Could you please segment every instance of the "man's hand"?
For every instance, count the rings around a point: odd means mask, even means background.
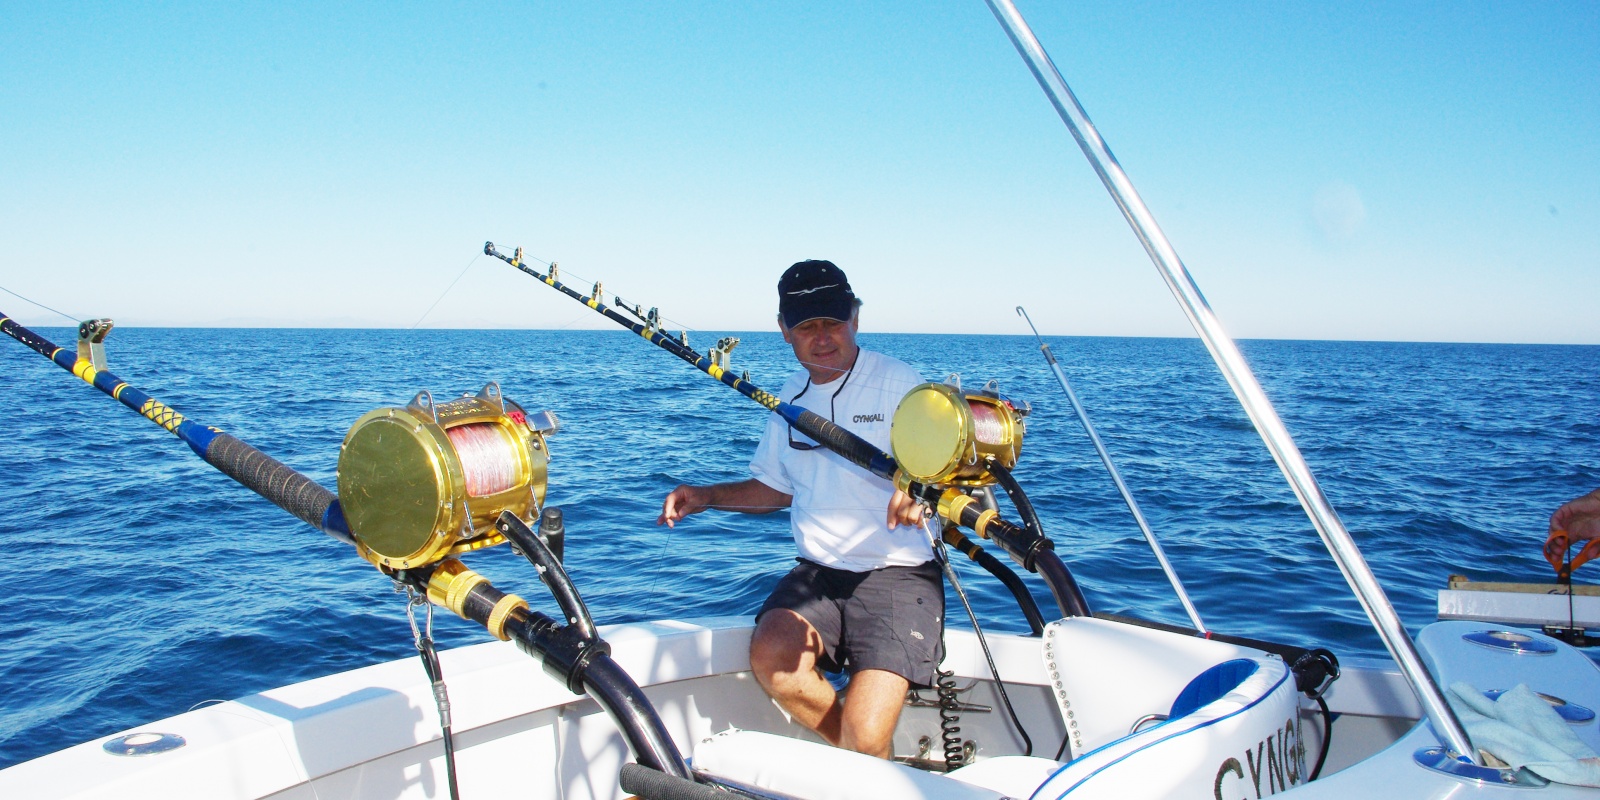
[[[904,491],[896,489],[888,504],[886,517],[887,527],[891,530],[902,524],[912,526],[919,526],[923,518],[923,508],[917,501]]]
[[[709,506],[706,487],[679,485],[663,499],[662,513],[658,516],[657,525],[664,524],[674,528],[676,522],[689,515],[701,512]]]
[[[792,496],[778,491],[753,478],[744,481],[703,486],[680,485],[666,496],[657,523],[674,527],[677,521],[710,508],[754,514],[766,514],[791,505]]]
[[[1550,532],[1565,531],[1573,542],[1590,539],[1600,538],[1600,489],[1589,494],[1570,501],[1560,507],[1550,518]]]

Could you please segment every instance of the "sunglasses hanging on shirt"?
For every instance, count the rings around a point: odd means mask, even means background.
[[[854,367],[859,357],[859,350],[856,359],[852,361],[850,368],[842,378],[839,386],[830,398],[830,408],[829,421],[835,421],[835,410],[834,405],[838,396],[847,384],[853,372]],[[794,429],[792,423],[788,427],[788,443],[791,449],[803,451],[809,451],[818,449],[824,446],[818,444],[798,441],[794,440]],[[805,387],[788,402],[793,403],[797,401],[811,388],[812,384],[809,375]]]

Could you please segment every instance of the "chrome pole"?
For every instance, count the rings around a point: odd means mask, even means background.
[[[1016,310],[1029,324],[1040,344],[1040,348],[1065,393],[1116,487],[1129,509],[1196,630],[1204,634],[1208,630],[1154,534],[1112,460],[1107,449],[1098,435],[1088,416],[1053,354],[1038,332],[1022,306],[1017,306]]]
[[[1353,540],[1319,486],[1304,459],[1233,340],[1228,335],[1147,207],[1027,24],[1010,0],[985,0],[1117,204],[1227,380],[1363,608],[1413,690],[1433,728],[1459,757],[1482,765],[1461,724],[1425,666],[1399,618]]]

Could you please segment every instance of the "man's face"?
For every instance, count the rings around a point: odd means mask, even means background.
[[[847,322],[824,318],[815,318],[804,322],[791,329],[780,326],[784,339],[792,346],[796,357],[809,372],[814,383],[827,383],[837,378],[850,368],[857,355],[856,335],[859,323],[858,316],[852,314],[852,319]]]

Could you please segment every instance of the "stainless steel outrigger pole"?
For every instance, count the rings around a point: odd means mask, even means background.
[[[1444,745],[1460,758],[1481,766],[1482,761],[1430,673],[1422,663],[1414,644],[1354,541],[1325,496],[1301,454],[1233,340],[1228,335],[1142,199],[1011,0],[986,1],[1134,231],[1233,390],[1363,608],[1417,696],[1425,714]]]
[[[1061,367],[1022,306],[1017,306],[1016,310],[1029,324],[1040,344],[1040,348],[1064,391],[1099,456],[1179,599],[1196,630],[1202,633],[1208,632],[1197,610],[1165,554],[1158,540],[1145,519],[1137,503],[1123,480]]]

